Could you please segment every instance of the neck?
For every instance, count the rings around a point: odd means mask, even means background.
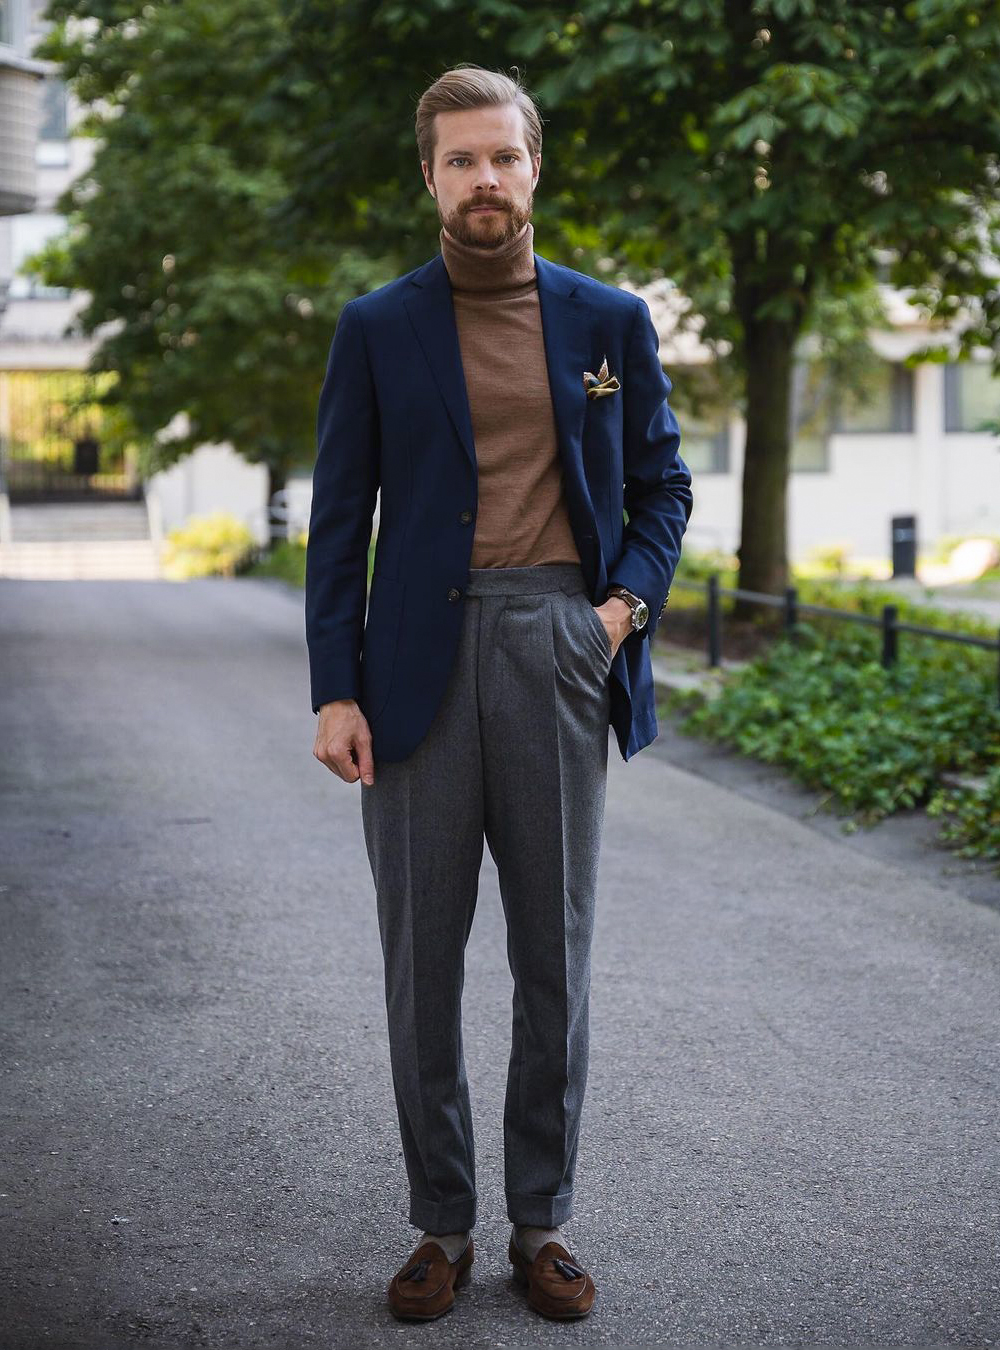
[[[533,248],[533,224],[528,220],[521,233],[497,248],[484,248],[468,245],[457,240],[442,227],[439,233],[441,251],[453,289],[466,291],[500,291],[524,286],[535,280],[535,270]]]

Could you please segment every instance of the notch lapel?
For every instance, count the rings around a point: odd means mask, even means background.
[[[477,468],[472,424],[450,284],[443,256],[439,254],[419,269],[411,279],[412,287],[404,298],[405,307],[436,384],[441,394],[451,420],[473,468]]]
[[[565,467],[582,480],[582,437],[586,404],[583,373],[591,361],[591,314],[588,306],[575,294],[577,282],[546,259],[534,254],[540,310],[550,393]]]
[[[582,436],[586,403],[582,372],[592,363],[591,318],[588,306],[574,293],[578,284],[546,259],[534,254],[548,380],[564,464],[582,466]],[[403,303],[456,432],[473,467],[476,463],[473,430],[449,279],[443,257],[439,254],[417,271]]]
[[[593,505],[584,466],[582,441],[586,407],[583,371],[593,365],[594,315],[585,301],[576,294],[578,284],[574,276],[534,253],[545,357],[569,517],[591,588],[603,583],[604,574]],[[478,475],[473,429],[449,278],[442,254],[438,254],[414,274],[403,303],[432,375],[473,472]]]
[[[594,316],[590,306],[577,294],[578,282],[571,274],[535,253],[538,291],[551,399],[557,428],[567,510],[588,583],[592,591],[603,582],[604,576],[596,518],[583,459],[583,433],[587,400],[582,373],[591,365],[594,340]]]

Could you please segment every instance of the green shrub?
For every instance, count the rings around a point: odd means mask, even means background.
[[[233,576],[239,566],[251,556],[255,548],[254,535],[246,524],[229,513],[219,511],[202,517],[193,517],[182,526],[174,528],[167,533],[161,558],[164,575],[171,579],[183,579],[211,575]]]
[[[721,550],[709,551],[695,551],[686,549],[682,551],[675,574],[677,578],[687,581],[705,581],[714,573],[718,573],[723,586],[734,586],[738,567],[736,557]]]
[[[945,787],[939,789],[928,805],[928,814],[943,819],[941,837],[943,842],[955,848],[960,855],[1000,861],[1000,760],[992,765],[978,783],[955,788]]]
[[[813,550],[808,565],[812,575],[817,576],[843,577],[847,573],[850,561],[850,548],[844,544],[829,544]]]
[[[995,656],[973,649],[902,634],[899,663],[887,670],[880,664],[880,634],[868,629],[829,631],[817,623],[801,623],[797,639],[778,638],[762,656],[727,677],[717,697],[686,713],[684,729],[730,744],[742,753],[785,767],[800,782],[826,792],[826,802],[853,814],[860,823],[872,823],[897,810],[926,805],[940,793],[943,773],[979,773],[1000,763],[1000,712],[996,705]],[[938,813],[951,809],[969,844],[978,845],[997,829],[997,783],[993,777],[993,804],[972,805],[962,797],[942,798]]]
[[[247,569],[248,575],[276,577],[296,585],[304,586],[305,572],[305,547],[306,537],[304,533],[296,539],[275,541],[270,550],[256,561]]]
[[[308,531],[302,531],[292,540],[279,540],[274,543],[269,552],[255,560],[248,570],[249,575],[262,576],[276,576],[297,585],[305,587],[305,567]],[[367,569],[369,587],[373,567],[377,534],[373,534],[368,548]]]

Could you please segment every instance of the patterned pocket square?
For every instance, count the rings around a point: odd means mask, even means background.
[[[616,392],[621,387],[617,376],[609,375],[607,357],[605,356],[603,362],[597,375],[585,370],[582,375],[587,398],[594,399]]]

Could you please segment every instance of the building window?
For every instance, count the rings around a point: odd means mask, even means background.
[[[838,388],[832,424],[836,433],[909,433],[913,431],[913,370],[901,363],[874,359],[862,372],[852,372],[856,380],[852,388],[845,385]]]
[[[792,471],[825,472],[829,467],[828,442],[831,427],[829,377],[821,362],[801,360],[793,362],[790,407],[790,467]]]
[[[0,43],[7,45],[13,45],[13,21],[11,0],[0,0]]]
[[[725,474],[730,472],[728,426],[718,426],[698,425],[697,420],[689,416],[683,420],[681,428],[682,444],[680,450],[681,456],[692,472]]]
[[[65,84],[59,77],[49,76],[44,79],[41,100],[41,118],[39,130],[39,140],[64,141],[67,137],[67,100]]]
[[[677,416],[681,434],[680,453],[685,463],[695,473],[725,474],[730,472],[729,436],[730,404],[723,387],[723,375],[718,366],[708,364],[692,364],[684,366],[671,366],[668,373],[673,385],[669,401]]]
[[[983,429],[983,423],[1000,421],[1000,376],[995,375],[989,361],[968,360],[961,362],[947,364],[944,369],[944,411],[946,432],[973,432]]]
[[[36,275],[21,270],[22,264],[34,253],[38,251],[53,237],[57,237],[66,229],[66,218],[57,214],[46,212],[33,212],[11,217],[7,223],[12,271],[9,294],[12,299],[31,298],[65,298],[73,293],[65,287],[46,286]]]
[[[797,360],[793,367],[791,407],[791,467],[793,471],[821,472],[829,470],[829,439],[832,434],[866,434],[911,433],[913,429],[913,371],[901,363],[888,361],[873,355],[863,364],[837,379],[828,365],[820,361]]]

